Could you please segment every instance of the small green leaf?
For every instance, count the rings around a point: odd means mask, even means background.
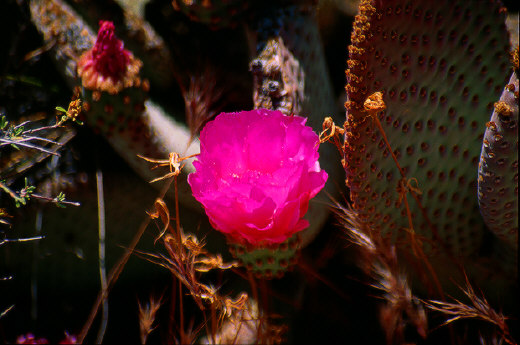
[[[23,126],[22,126],[20,127],[19,127],[15,129],[13,134],[15,135],[13,136],[19,136],[24,130]]]
[[[55,109],[61,112],[66,113],[67,113],[67,110],[62,107],[58,106],[55,108]]]
[[[8,124],[8,121],[5,115],[2,115],[0,118],[0,129],[5,129]]]
[[[61,208],[65,208],[65,205],[61,203],[64,201],[65,201],[65,194],[62,192],[60,192],[56,197],[57,204],[56,205]]]

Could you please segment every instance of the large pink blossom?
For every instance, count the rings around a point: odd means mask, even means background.
[[[309,202],[323,187],[328,177],[327,173],[321,170],[318,160],[318,137],[311,127],[305,125],[306,119],[298,116],[287,116],[278,111],[260,109],[235,113],[222,113],[205,125],[200,135],[200,154],[194,164],[197,171],[189,175],[188,180],[195,198],[203,205],[213,227],[229,236],[234,241],[245,244],[258,245],[281,243],[297,232],[306,228],[309,224],[307,220],[302,219],[307,211]]]

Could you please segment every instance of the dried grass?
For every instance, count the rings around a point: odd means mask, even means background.
[[[360,221],[355,212],[350,206],[343,206],[335,201],[335,212],[339,219],[341,225],[344,229],[349,241],[357,246],[362,257],[359,261],[363,269],[375,282],[370,285],[382,293],[385,302],[380,309],[380,316],[381,324],[385,332],[387,343],[403,343],[405,339],[405,328],[409,325],[413,326],[421,337],[426,338],[428,327],[426,315],[419,299],[412,294],[405,275],[400,270],[395,247],[383,239],[379,233],[374,232],[364,223]]]
[[[501,313],[494,310],[483,295],[479,297],[470,283],[466,275],[466,284],[465,288],[459,286],[462,292],[468,297],[470,304],[465,304],[457,299],[453,298],[454,302],[448,302],[433,300],[421,301],[430,309],[444,314],[450,317],[441,325],[448,325],[455,321],[465,319],[477,319],[493,325],[498,333],[491,336],[490,343],[494,344],[504,342],[511,345],[517,345],[516,341],[512,337],[509,328],[506,322],[508,318]],[[481,342],[489,343],[485,339],[481,334]]]
[[[162,296],[156,299],[156,298],[150,295],[149,302],[143,305],[138,301],[139,312],[139,316],[140,334],[141,344],[145,344],[149,335],[157,326],[153,326],[155,320],[156,314],[162,304]]]
[[[200,241],[194,234],[186,234],[180,225],[177,190],[177,177],[183,167],[178,163],[188,157],[180,158],[177,153],[172,153],[169,160],[164,161],[145,159],[150,162],[162,165],[170,165],[170,173],[164,177],[173,177],[175,189],[175,217],[171,217],[169,209],[163,199],[159,198],[154,202],[154,212],[148,213],[151,219],[160,219],[162,224],[158,226],[160,233],[156,240],[161,240],[168,255],[151,253],[137,252],[148,260],[168,269],[178,282],[178,295],[172,290],[171,322],[177,308],[178,316],[177,333],[173,332],[178,343],[192,343],[205,327],[208,342],[213,344],[220,343],[233,343],[256,342],[277,344],[281,342],[283,334],[286,330],[285,326],[276,326],[269,323],[270,318],[260,312],[254,301],[250,299],[248,294],[244,292],[234,299],[218,292],[218,288],[201,282],[201,274],[214,270],[223,271],[239,267],[239,263],[234,261],[226,264],[220,254],[212,254],[206,250],[204,240]],[[187,289],[193,300],[201,312],[204,319],[204,323],[195,328],[191,327],[188,331],[184,328],[183,288]],[[146,333],[153,321],[142,324],[141,338]],[[174,156],[176,164],[171,164]],[[178,307],[175,306],[178,298]]]
[[[215,117],[223,108],[223,96],[224,92],[222,88],[217,86],[217,80],[214,70],[213,72],[207,64],[206,67],[202,73],[196,74],[191,76],[187,88],[182,82],[180,85],[185,104],[186,121],[191,133],[192,139],[196,137],[205,123]]]

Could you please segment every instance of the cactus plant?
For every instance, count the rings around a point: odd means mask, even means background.
[[[141,176],[150,181],[160,177],[158,173],[151,171],[147,163],[137,155],[154,158],[166,157],[171,152],[180,152],[189,155],[196,153],[196,144],[190,141],[191,135],[187,128],[166,115],[163,109],[151,101],[146,102],[149,85],[147,80],[140,77],[139,72],[142,62],[121,46],[121,52],[129,65],[120,68],[125,74],[126,79],[116,80],[121,76],[112,77],[104,76],[95,70],[91,49],[95,49],[95,39],[92,31],[73,9],[59,0],[31,1],[30,8],[37,28],[48,42],[58,38],[59,44],[53,49],[62,74],[72,88],[83,83],[86,102],[87,121],[96,130],[103,133],[114,148]],[[184,180],[181,180],[179,190],[185,196],[181,199],[192,208],[198,208]],[[112,27],[110,34],[114,44],[122,44],[116,37]],[[190,172],[193,168],[189,159],[185,171]],[[78,83],[77,74],[84,79]],[[104,38],[100,29],[100,39]],[[53,26],[56,22],[60,25]],[[158,136],[164,139],[158,140]]]
[[[517,250],[518,246],[518,135],[518,95],[519,89],[518,76],[514,72],[499,100],[494,106],[494,110],[485,132],[479,166],[478,189],[478,194],[481,213],[488,228],[500,238]]]
[[[326,68],[323,50],[319,40],[316,19],[312,12],[313,5],[285,5],[277,8],[266,8],[250,35],[256,48],[256,54],[250,63],[250,70],[254,77],[253,96],[255,108],[264,108],[281,111],[287,115],[297,114],[308,117],[310,125],[317,131],[321,122],[316,121],[323,112],[330,114],[335,112],[330,80],[325,72]],[[309,244],[316,236],[328,216],[327,206],[319,202],[311,202],[309,211],[305,219],[311,220],[311,226],[298,235],[299,238],[290,238],[281,245],[267,247],[256,250],[250,246],[242,248],[233,248],[233,253],[240,253],[239,257],[247,266],[258,272],[268,272],[269,277],[276,276],[280,277],[283,272],[296,263],[299,250]],[[332,178],[325,188],[331,197],[338,193],[333,189],[332,184],[339,179],[338,166],[334,159],[333,147],[320,147],[321,161],[325,163],[325,168]],[[306,39],[296,39],[302,36]]]
[[[384,299],[380,316],[389,343],[408,340],[407,325],[415,328],[419,337],[436,337],[426,329],[432,319],[424,306],[451,306],[445,302],[425,304],[414,296],[416,287],[408,282],[417,274],[422,282],[438,278],[441,283],[436,292],[418,290],[421,297],[442,299],[461,267],[484,293],[514,286],[514,237],[503,242],[494,236],[509,237],[501,227],[493,228],[493,221],[501,225],[510,213],[501,209],[487,213],[485,205],[496,198],[512,209],[517,199],[513,186],[504,184],[493,191],[510,188],[511,200],[492,196],[487,177],[503,174],[504,181],[514,181],[515,172],[493,164],[496,133],[490,133],[515,104],[508,90],[496,107],[498,119],[488,119],[509,75],[507,35],[504,24],[505,11],[499,1],[458,2],[434,1],[362,0],[359,14],[354,18],[347,68],[347,116],[344,128],[327,125],[333,136],[345,133],[343,161],[349,188],[345,191],[339,157],[332,145],[320,145],[320,164],[330,177],[319,202],[311,202],[306,218],[312,226],[284,242],[258,247],[231,242],[226,246],[250,270],[268,278],[281,275],[291,264],[298,269],[279,280],[264,282],[258,297],[252,282],[250,291],[257,303],[254,314],[262,321],[252,323],[259,331],[272,306],[265,297],[273,290],[290,290],[288,300],[303,308],[331,301],[335,304],[324,315],[306,310],[290,317],[297,322],[344,322],[338,315],[353,306],[360,306],[360,314],[345,312],[350,319],[344,325],[364,322],[367,300],[338,301],[342,293],[327,279],[351,273],[343,271],[344,256],[352,255],[335,237],[332,225],[315,238],[328,217],[328,196],[349,193],[344,199],[353,206],[352,219],[344,217],[356,229],[359,243],[374,234],[366,246],[373,246],[371,254],[353,258],[372,271],[370,283]],[[63,0],[30,0],[31,19],[43,37],[46,48],[71,88],[79,84],[75,71],[83,72],[80,56],[96,44],[91,28],[101,20],[114,20],[116,34],[143,64],[133,79],[140,86],[112,93],[84,89],[90,108],[84,121],[101,133],[122,157],[147,181],[160,177],[137,154],[161,160],[174,150],[184,157],[198,150],[197,132],[218,113],[212,105],[221,100],[248,99],[241,104],[277,109],[289,115],[307,116],[315,132],[320,130],[324,116],[335,116],[334,122],[341,122],[325,59],[316,13],[336,2],[296,1],[152,1],[143,17],[136,22],[112,1],[71,1],[74,11]],[[109,178],[108,195],[119,193],[118,199],[128,207],[118,227],[132,228],[130,217],[142,211],[150,194],[141,193],[134,179],[128,188],[125,178]],[[180,212],[184,230],[206,232],[201,213]],[[219,316],[218,323],[206,318],[207,342],[215,342],[218,326],[226,327]],[[179,192],[181,202],[198,208],[185,181]],[[225,289],[236,281],[228,279],[230,273],[219,272],[215,289]],[[236,330],[236,318],[229,317],[236,306],[232,300],[220,309]],[[212,240],[215,232],[208,231],[208,245],[221,252],[225,244]],[[291,327],[294,339],[306,339],[305,327]],[[194,168],[189,160],[178,179],[181,184]],[[327,293],[311,294],[317,281],[326,283]],[[177,253],[179,261],[197,247],[187,240],[186,252]],[[342,332],[361,332],[352,326],[330,331],[335,336]],[[179,340],[195,339],[180,325]],[[382,334],[362,335],[364,342],[385,338]],[[198,295],[197,306],[211,299],[212,293]],[[492,303],[512,300],[505,289],[499,299],[492,299]],[[70,267],[60,271],[60,276],[79,270],[69,260]],[[144,79],[150,79],[150,98],[142,88]],[[178,123],[185,105],[188,126]],[[496,324],[509,341],[504,319]],[[182,270],[166,260],[182,282]],[[499,134],[514,144],[515,132]],[[502,317],[485,307],[493,322]],[[332,66],[331,73],[343,74],[344,67]],[[88,232],[81,231],[85,243],[93,243]],[[204,61],[204,54],[215,49],[218,53]],[[224,61],[235,68],[223,68],[216,61]],[[215,37],[222,37],[214,46],[207,43]],[[477,180],[479,154],[482,179]],[[108,214],[119,206],[110,201]],[[181,302],[187,290],[178,290]],[[183,44],[174,41],[185,33]],[[336,279],[343,289],[350,284]],[[364,295],[373,295],[372,290],[364,290]],[[73,247],[64,240],[61,247]],[[172,244],[180,241],[166,236]],[[157,21],[157,12],[166,19]],[[341,255],[329,249],[336,246]],[[138,104],[138,111],[127,104]],[[330,30],[334,24],[322,24]],[[214,291],[211,283],[205,291]],[[178,317],[178,309],[169,316]]]
[[[400,243],[405,236],[412,234],[432,261],[437,255],[458,258],[475,257],[481,250],[486,229],[478,211],[476,174],[485,123],[507,77],[509,44],[501,5],[495,2],[461,3],[454,5],[448,1],[409,3],[398,1],[376,2],[362,1],[354,26],[347,73],[347,121],[345,125],[345,168],[354,208],[361,220],[373,229]],[[382,92],[386,110],[370,113],[365,108],[365,99],[377,90]],[[470,35],[475,30],[482,31],[482,36]],[[381,130],[375,125],[381,123]]]

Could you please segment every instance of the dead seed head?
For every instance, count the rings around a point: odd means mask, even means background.
[[[197,156],[199,154],[195,154],[188,156],[184,157],[180,157],[179,153],[171,152],[168,159],[162,159],[164,160],[148,158],[138,155],[138,157],[152,163],[157,163],[151,170],[164,166],[168,166],[170,171],[170,172],[163,176],[152,180],[149,182],[151,183],[166,179],[171,177],[175,177],[179,175],[181,171],[185,164],[181,164],[181,162],[187,159]]]
[[[450,317],[442,325],[447,325],[457,320],[466,319],[479,319],[489,323],[495,325],[503,341],[508,344],[516,344],[510,333],[507,323],[506,324],[507,317],[493,309],[483,295],[481,298],[476,294],[466,275],[466,288],[459,287],[469,299],[470,304],[465,304],[458,300],[453,298],[454,302],[448,302],[433,300],[423,301],[423,303],[430,309],[444,314]]]
[[[386,106],[383,100],[383,94],[380,92],[375,92],[366,99],[364,103],[364,107],[366,111],[372,114],[382,111],[386,109]]]
[[[143,306],[138,300],[140,329],[141,343],[145,345],[148,335],[157,327],[153,325],[155,318],[156,314],[162,304],[162,295],[157,300],[154,296],[150,296],[149,302]]]

